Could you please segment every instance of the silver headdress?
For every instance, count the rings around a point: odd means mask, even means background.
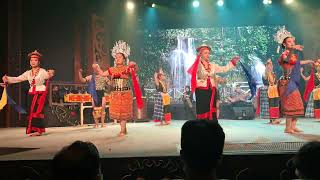
[[[127,43],[122,40],[118,40],[120,41],[117,41],[111,51],[112,51],[112,55],[115,59],[117,53],[121,53],[124,54],[124,55],[128,62],[128,57],[130,54],[130,47]]]
[[[274,40],[279,44],[278,46],[277,53],[279,53],[280,49],[280,45],[282,44],[285,39],[289,37],[293,38],[295,37],[291,34],[292,33],[288,31],[284,28],[286,27],[284,26],[281,28],[280,28],[274,36]]]

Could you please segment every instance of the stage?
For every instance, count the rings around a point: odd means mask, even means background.
[[[108,124],[106,128],[93,128],[92,125],[86,125],[82,127],[57,127],[47,128],[46,134],[40,137],[29,137],[25,135],[25,128],[5,128],[0,130],[1,134],[0,139],[0,161],[13,160],[48,160],[53,158],[54,154],[64,146],[76,140],[89,141],[93,142],[98,148],[102,158],[150,157],[175,156],[179,156],[180,142],[180,133],[181,127],[185,121],[181,120],[173,120],[171,125],[165,126],[160,126],[153,122],[128,123],[128,135],[123,137],[116,137],[119,130],[119,125]],[[225,155],[242,155],[277,154],[290,154],[295,152],[306,142],[314,140],[320,141],[320,123],[312,119],[300,119],[297,126],[305,132],[298,134],[284,134],[284,118],[281,125],[269,125],[267,120],[218,120],[224,129],[226,136],[226,142],[224,152]]]

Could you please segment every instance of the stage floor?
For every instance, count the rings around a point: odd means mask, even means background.
[[[173,120],[171,125],[165,126],[159,126],[152,122],[136,123],[128,123],[128,135],[124,137],[116,137],[119,130],[119,125],[113,125],[109,124],[104,128],[94,128],[89,125],[82,127],[57,127],[47,128],[47,133],[39,137],[29,137],[25,135],[25,128],[4,128],[0,129],[0,160],[40,160],[52,159],[55,153],[64,146],[71,143],[76,140],[89,141],[93,142],[98,148],[102,158],[131,157],[170,156],[178,156],[180,147],[180,133],[181,127],[185,121],[178,121]],[[320,122],[310,119],[301,119],[298,123],[298,127],[305,131],[299,134],[284,134],[284,119],[281,125],[271,125],[267,124],[268,120],[218,120],[224,129],[226,136],[226,142],[224,154],[234,155],[245,154],[270,154],[293,153],[297,151],[305,142],[315,140],[320,141]]]

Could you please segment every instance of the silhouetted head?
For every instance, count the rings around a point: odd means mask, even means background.
[[[316,165],[319,163],[320,159],[320,142],[318,141],[313,141],[315,142],[310,142],[301,147],[300,149],[293,159],[293,164],[296,169],[296,173],[299,178],[305,179],[316,180],[320,179],[319,167]]]
[[[181,134],[181,149],[180,154],[182,159],[185,163],[187,169],[190,169],[194,171],[201,172],[211,172],[217,165],[222,156],[225,138],[225,135],[222,128],[217,121],[199,120],[190,120],[185,123],[182,127]]]
[[[98,180],[102,178],[100,167],[100,160],[99,153],[96,147],[93,143],[89,142],[76,141],[70,145],[65,147],[54,156],[52,164],[53,175],[54,179],[59,180]]]

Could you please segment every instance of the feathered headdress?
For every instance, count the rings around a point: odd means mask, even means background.
[[[278,46],[277,53],[281,52],[280,51],[280,47],[284,40],[289,37],[294,38],[294,36],[290,33],[292,32],[287,31],[284,25],[282,28],[280,28],[274,36],[274,40],[279,44]]]
[[[130,46],[125,42],[122,40],[118,40],[120,41],[117,41],[111,51],[112,51],[112,55],[115,59],[117,53],[121,53],[125,56],[126,60],[130,54]]]

